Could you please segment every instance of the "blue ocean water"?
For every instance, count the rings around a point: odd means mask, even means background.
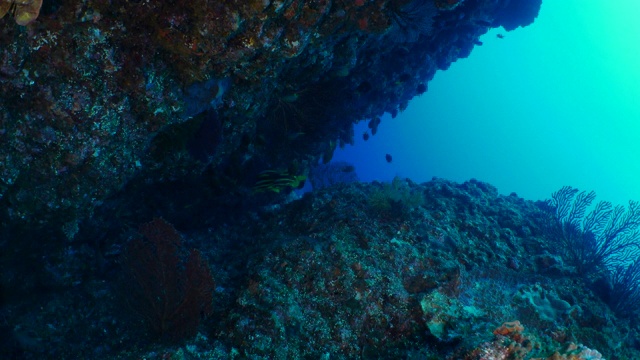
[[[459,60],[447,70],[438,72],[422,96],[411,101],[407,109],[395,118],[384,116],[376,134],[365,141],[362,136],[368,129],[365,121],[356,126],[356,144],[335,152],[334,160],[354,163],[361,181],[390,180],[395,176],[408,177],[418,182],[430,180],[434,176],[461,182],[473,178],[494,184],[503,195],[515,192],[524,198],[533,200],[549,198],[550,194],[565,184],[586,190],[595,190],[600,198],[624,205],[631,199],[640,199],[639,175],[640,141],[640,88],[640,43],[632,40],[640,31],[640,2],[629,0],[617,2],[565,0],[544,2],[533,25],[510,32],[495,28],[483,36],[481,46],[476,46],[469,58]],[[385,154],[392,155],[393,162],[387,163]]]

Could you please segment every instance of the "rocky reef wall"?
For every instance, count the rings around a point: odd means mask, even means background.
[[[303,173],[310,163],[322,157],[328,160],[336,146],[351,142],[353,122],[403,110],[412,97],[427,90],[427,84],[436,72],[469,55],[481,35],[492,27],[503,26],[508,30],[531,23],[537,14],[541,0],[412,0],[327,0],[171,1],[163,2],[46,0],[25,27],[15,23],[9,8],[14,2],[1,0],[2,8],[6,14],[0,22],[0,222],[6,226],[51,227],[73,239],[82,220],[93,213],[94,209],[129,183],[146,184],[187,177],[214,176],[216,192],[228,192],[252,186],[258,173],[266,169],[287,168],[292,173]],[[12,13],[19,20],[20,7]]]

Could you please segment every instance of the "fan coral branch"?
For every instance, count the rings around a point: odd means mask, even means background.
[[[140,233],[146,238],[133,240],[128,246],[124,256],[123,265],[127,302],[146,322],[152,332],[160,336],[166,336],[175,340],[194,335],[202,315],[209,316],[212,312],[212,294],[214,286],[208,266],[197,250],[191,249],[186,257],[182,256],[181,237],[171,224],[162,219],[155,219],[140,226]]]
[[[621,263],[628,263],[632,260],[636,250],[640,249],[640,203],[630,200],[627,212],[623,206],[612,207],[611,203],[603,201],[598,203],[590,213],[585,216],[586,209],[590,206],[595,198],[595,192],[580,192],[576,189],[569,187],[563,187],[552,195],[552,199],[549,203],[555,212],[555,230],[552,236],[560,245],[569,261],[582,276],[613,268]]]
[[[398,0],[394,0],[389,3],[390,16],[394,26],[392,32],[398,38],[400,42],[414,42],[418,39],[420,35],[426,35],[431,31],[433,24],[433,17],[437,14],[438,10],[432,0],[414,0],[408,1]]]

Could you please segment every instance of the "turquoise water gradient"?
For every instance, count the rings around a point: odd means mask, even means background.
[[[383,117],[378,134],[365,142],[361,135],[366,129],[366,121],[356,126],[356,144],[337,152],[333,159],[350,161],[355,164],[361,180],[388,180],[397,175],[423,182],[436,176],[461,182],[473,178],[494,184],[503,195],[514,192],[527,199],[543,199],[565,184],[598,192],[598,199],[624,204],[631,199],[640,200],[640,20],[640,1],[570,0],[553,1],[545,0],[535,24],[511,32],[495,29],[483,36],[469,58],[454,63],[449,70],[437,73],[427,92],[411,102],[407,110],[396,118]],[[391,165],[385,162],[386,152],[394,156]],[[504,34],[504,39],[499,39],[496,34]]]

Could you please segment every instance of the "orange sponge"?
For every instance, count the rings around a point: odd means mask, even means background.
[[[25,26],[33,21],[38,17],[40,9],[42,5],[42,0],[0,0],[0,18],[4,17],[7,13],[13,9],[13,13],[17,24]]]

